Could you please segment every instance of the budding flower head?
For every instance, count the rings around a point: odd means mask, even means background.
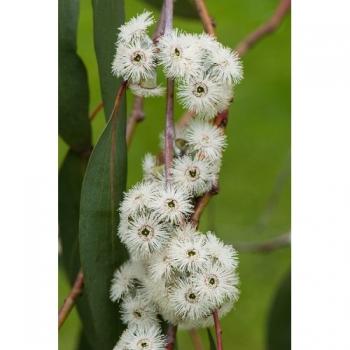
[[[200,64],[201,58],[198,46],[195,43],[193,36],[181,33],[176,29],[170,33],[162,37],[159,41],[158,46],[160,50],[159,56],[160,64],[163,65],[165,73],[168,78],[185,78],[196,74],[200,69]]]
[[[195,153],[196,151],[200,158],[205,158],[212,161],[215,161],[221,158],[222,151],[226,146],[226,137],[222,131],[222,130],[217,127],[206,122],[199,121],[194,119],[188,126],[186,130],[186,140]]]
[[[197,196],[202,194],[210,190],[213,184],[213,180],[215,179],[215,174],[214,169],[210,162],[206,160],[197,159],[193,159],[188,156],[183,156],[183,157],[175,159],[174,164],[172,171],[173,179],[174,183],[184,188],[189,192]]]
[[[213,304],[217,308],[221,306],[225,300],[232,299],[237,301],[239,293],[237,287],[238,281],[238,277],[235,273],[233,269],[224,268],[224,267],[217,263],[209,263],[203,272],[195,274],[193,277],[197,282],[197,286],[198,290],[202,292]]]
[[[210,51],[210,62],[209,60],[210,68],[210,75],[213,79],[226,84],[237,84],[243,77],[243,69],[238,54],[230,49],[219,44],[215,50]]]
[[[203,296],[201,292],[195,287],[191,281],[185,280],[179,280],[171,292],[169,298],[171,306],[175,311],[176,315],[183,320],[195,320],[200,318],[207,314],[210,310],[211,304],[208,304],[207,300]]]
[[[151,45],[140,40],[136,40],[127,44],[118,44],[116,52],[112,65],[112,70],[113,74],[124,79],[129,81],[134,84],[138,84],[142,80],[146,80],[152,78],[156,66],[155,59],[155,48]]]
[[[139,326],[150,327],[158,324],[157,314],[155,306],[153,303],[149,302],[142,293],[138,292],[134,297],[130,295],[123,299],[121,306],[121,318],[124,323],[130,326]]]
[[[137,96],[144,97],[155,97],[164,95],[165,89],[159,85],[157,85],[157,77],[156,72],[154,69],[152,76],[149,78],[140,81],[139,84],[129,84],[129,87],[133,94]]]
[[[118,233],[122,241],[122,242],[126,244],[131,256],[137,259],[148,258],[153,254],[159,252],[165,245],[168,239],[169,234],[165,225],[160,221],[158,216],[154,213],[141,213],[130,218],[127,230]]]
[[[216,262],[222,266],[227,269],[231,269],[233,270],[237,268],[238,264],[238,257],[237,253],[234,248],[230,245],[225,245],[216,235],[209,231],[206,235],[206,242],[205,247],[212,261]]]
[[[123,217],[133,215],[137,213],[145,210],[150,207],[155,197],[155,188],[154,184],[146,182],[141,182],[132,187],[129,191],[125,193],[125,196],[120,208],[121,216]]]
[[[127,22],[119,28],[118,41],[127,44],[135,40],[139,40],[143,38],[146,34],[146,29],[154,23],[154,19],[152,13],[148,11],[143,12],[143,13],[132,18]]]
[[[158,192],[154,200],[151,205],[152,209],[156,211],[159,215],[160,219],[168,221],[175,224],[179,223],[187,216],[192,212],[193,206],[190,201],[188,194],[179,188],[173,185],[168,184],[164,187],[158,188]]]
[[[186,80],[182,80],[179,85],[179,90],[178,94],[180,102],[183,106],[183,107],[205,119],[212,119],[220,112],[227,108],[231,99],[231,93],[228,93],[227,86],[218,81],[214,80],[208,75],[202,73]]]
[[[165,346],[165,338],[161,335],[161,331],[159,327],[154,326],[148,327],[140,326],[134,327],[130,327],[124,331],[120,340],[114,349],[115,350],[164,350]]]
[[[120,268],[115,271],[113,277],[110,292],[110,298],[113,302],[118,300],[124,295],[129,292],[131,288],[135,287],[136,280],[141,279],[144,272],[144,270],[141,264],[134,262],[128,261],[123,264]]]
[[[208,260],[208,257],[204,245],[205,242],[203,236],[194,234],[187,237],[183,237],[179,236],[171,241],[168,255],[171,260],[174,267],[182,272],[194,272],[203,269],[205,265]]]

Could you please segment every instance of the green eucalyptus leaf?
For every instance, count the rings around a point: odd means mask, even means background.
[[[124,1],[120,0],[92,0],[93,6],[94,38],[94,43],[100,79],[100,85],[104,108],[106,122],[109,119],[113,108],[115,97],[120,81],[113,76],[111,72],[111,67],[115,51],[115,44],[117,37],[118,29],[124,22]]]
[[[79,13],[79,0],[59,0],[59,133],[62,138],[70,147],[76,151],[81,152],[89,149],[91,145],[91,128],[88,116],[89,100],[89,92],[87,74],[86,68],[77,53],[76,36],[77,38],[77,25]]]
[[[58,185],[58,204],[59,226],[59,233],[62,251],[61,257],[61,261],[72,286],[80,269],[79,244],[78,245],[79,229],[79,217],[81,189],[84,174],[87,166],[88,158],[80,155],[71,150],[67,154],[63,162],[59,172]],[[94,343],[94,329],[86,296],[84,294],[77,299],[77,309],[90,344]]]
[[[188,18],[198,18],[198,14],[195,6],[192,0],[176,0],[174,3],[174,15],[177,16]],[[143,1],[147,3],[158,9],[160,11],[162,7],[163,3],[163,0],[145,0]]]
[[[120,335],[123,328],[115,305],[110,301],[109,296],[110,285],[114,269],[122,264],[128,256],[124,247],[119,241],[116,234],[119,218],[117,210],[126,184],[126,174],[127,160],[125,134],[126,115],[125,104],[125,98],[123,98],[119,113],[109,120],[91,155],[84,179],[81,196],[79,233],[80,253],[84,277],[85,292],[88,298],[96,333],[96,343],[97,349],[112,349]]]
[[[216,344],[214,339],[209,328],[207,328],[207,332],[210,346],[210,350],[216,350]]]
[[[81,331],[79,342],[77,349],[78,350],[91,350],[93,349],[90,345],[87,338],[86,333],[85,335],[84,331]]]
[[[283,279],[278,287],[273,301],[270,310],[268,320],[267,347],[268,350],[286,350],[291,349],[291,275],[290,270]]]

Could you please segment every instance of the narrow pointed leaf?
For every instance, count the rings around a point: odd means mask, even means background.
[[[93,6],[94,36],[94,43],[100,79],[100,85],[102,97],[104,105],[104,110],[106,121],[108,121],[113,108],[114,100],[120,81],[113,76],[111,72],[111,67],[115,51],[115,44],[117,37],[118,28],[124,23],[124,1],[120,0],[92,0]]]
[[[126,179],[126,156],[125,125],[126,117],[124,99],[119,113],[110,120],[107,124],[91,155],[83,183],[80,210],[80,223],[79,228],[80,252],[85,284],[84,290],[88,298],[96,333],[97,349],[112,349],[120,335],[123,328],[117,312],[117,308],[109,299],[110,284],[114,269],[126,260],[127,255],[124,247],[119,241],[116,234],[119,219],[117,210],[125,187]]]
[[[76,52],[77,48],[76,41],[77,27],[79,12],[79,0],[59,0],[59,134],[70,147],[78,152],[82,152],[89,149],[91,145],[91,129],[88,117],[89,99],[89,93],[87,75],[86,69],[81,59]]]
[[[81,189],[84,174],[87,166],[88,158],[79,155],[70,149],[63,163],[59,172],[59,188],[58,197],[59,201],[58,205],[59,211],[59,233],[62,250],[61,259],[65,270],[72,286],[80,269],[79,244],[78,245],[79,231],[79,217]],[[88,339],[91,345],[94,341],[94,329],[89,308],[85,294],[77,299],[77,309]]]

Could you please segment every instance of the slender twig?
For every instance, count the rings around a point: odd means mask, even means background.
[[[195,113],[191,111],[186,111],[183,115],[178,121],[176,124],[176,127],[179,128],[183,128],[187,126],[190,121],[195,115]]]
[[[156,43],[161,36],[164,35],[165,25],[165,3],[163,3],[162,9],[160,15],[160,17],[158,21],[157,27],[152,37],[153,41],[154,42]]]
[[[170,171],[172,163],[173,157],[174,128],[173,112],[174,106],[174,81],[171,79],[167,79],[167,85],[166,108],[166,112],[165,135],[164,137],[165,141],[164,153],[165,173],[165,177],[167,183],[170,178]],[[164,36],[170,33],[172,29],[173,21],[173,0],[164,0]]]
[[[166,350],[173,350],[175,345],[177,331],[177,327],[176,325],[172,325],[170,324],[168,328],[167,335],[167,341]]]
[[[166,116],[165,139],[165,148],[164,152],[165,172],[166,180],[168,183],[170,176],[170,171],[173,159],[173,153],[174,131],[173,111],[174,99],[174,81],[171,79],[167,79],[167,93],[166,112]]]
[[[58,328],[60,328],[70,313],[75,303],[77,298],[81,295],[83,288],[84,283],[84,279],[82,271],[79,271],[78,275],[71,290],[69,294],[64,301],[63,305],[62,306],[59,311],[58,318]]]
[[[194,226],[198,228],[200,218],[202,214],[202,213],[209,202],[212,196],[218,193],[218,189],[217,187],[213,187],[213,188],[198,199],[194,209],[194,211],[191,217],[191,221]]]
[[[291,6],[291,0],[281,0],[274,13],[271,18],[262,25],[257,29],[245,38],[237,45],[236,50],[240,56],[243,56],[256,42],[260,40],[267,35],[275,31],[281,23],[287,13],[288,13]]]
[[[128,119],[127,127],[126,132],[126,141],[128,146],[130,146],[131,141],[136,127],[138,123],[144,120],[144,116],[145,116],[143,109],[143,101],[144,103],[143,97],[136,96],[134,99],[134,103],[132,111]]]
[[[198,332],[196,329],[191,329],[189,332],[195,350],[203,350],[204,348],[202,341]]]
[[[262,242],[256,242],[238,243],[234,244],[235,247],[238,251],[243,252],[262,253],[266,253],[285,247],[289,246],[291,242],[291,235],[290,233],[286,233],[278,236],[269,240]]]
[[[213,313],[213,316],[215,329],[217,344],[217,350],[223,350],[222,337],[222,332],[221,325],[219,319],[218,312],[216,309]]]
[[[198,13],[203,25],[204,29],[205,30],[207,34],[215,36],[215,30],[214,28],[212,19],[209,14],[204,0],[194,0]]]
[[[103,108],[104,106],[103,101],[100,101],[98,104],[91,113],[89,117],[89,120],[92,121]]]

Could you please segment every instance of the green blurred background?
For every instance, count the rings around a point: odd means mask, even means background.
[[[201,230],[212,229],[227,243],[264,241],[289,231],[291,198],[290,179],[290,95],[291,91],[290,72],[290,17],[289,14],[277,31],[260,42],[243,57],[245,78],[236,89],[234,103],[231,107],[227,131],[229,146],[225,153],[220,180],[220,193],[212,201],[202,217]],[[225,349],[270,349],[268,339],[270,312],[280,285],[289,276],[290,264],[290,248],[284,248],[268,253],[240,253],[241,296],[234,310],[222,320],[222,324]],[[279,0],[233,0],[208,1],[207,6],[217,25],[217,34],[220,41],[228,46],[233,47],[246,35],[271,16]],[[146,152],[158,153],[159,138],[164,122],[165,101],[161,98],[145,100],[146,120],[138,126],[131,145],[128,158],[128,187],[141,179],[141,160]],[[90,111],[101,101],[97,66],[93,44],[92,11],[91,0],[81,0],[78,40],[78,51],[88,70],[90,90]],[[59,350],[74,350],[78,344],[81,325],[75,309],[59,333]],[[126,19],[149,8],[158,16],[159,11],[144,1],[125,1]],[[174,25],[190,32],[202,31],[200,20],[193,18],[175,17]],[[284,337],[282,322],[288,322],[291,314],[283,301],[284,306],[278,308],[280,321],[272,323],[272,332]],[[59,306],[70,289],[64,271],[59,269]],[[93,134],[95,143],[105,124],[102,112],[93,120]],[[192,349],[191,342],[187,332],[179,332],[179,350]],[[59,139],[59,162],[61,163],[67,151],[67,146]],[[176,120],[182,115],[182,109],[176,104],[175,113]],[[128,95],[128,112],[132,104],[132,97]],[[207,343],[206,332],[201,330],[203,341]]]

